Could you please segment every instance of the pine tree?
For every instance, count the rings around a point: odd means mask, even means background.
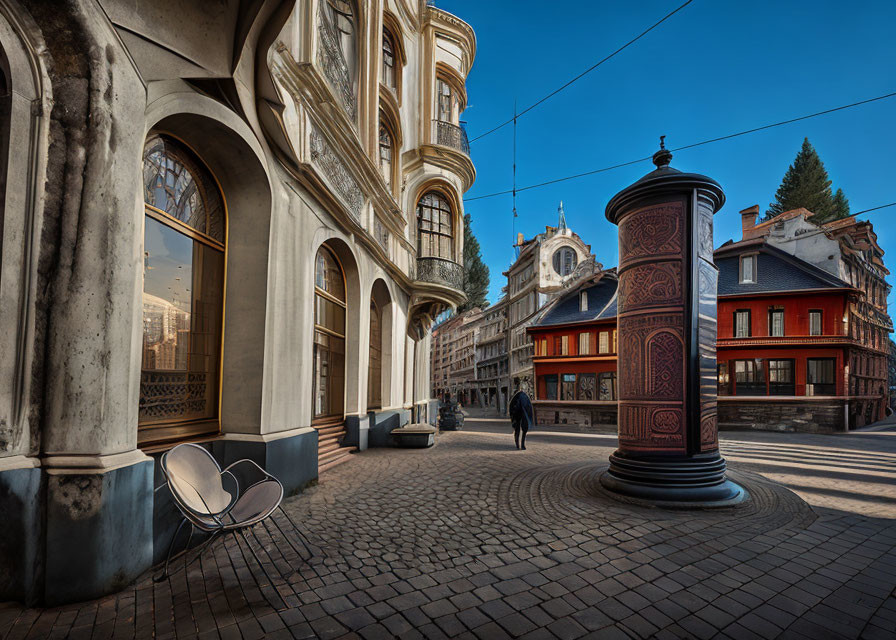
[[[776,194],[776,201],[769,206],[767,214],[771,216],[802,207],[814,213],[816,222],[834,219],[834,205],[830,180],[822,162],[807,138],[804,138],[802,148],[788,169]]]
[[[464,214],[464,237],[463,264],[464,270],[463,289],[468,301],[458,309],[459,312],[476,307],[484,307],[488,304],[486,297],[489,287],[489,270],[482,260],[480,246],[471,228],[471,214]]]
[[[832,215],[831,219],[834,220],[844,218],[850,216],[849,203],[842,190],[839,187],[833,197],[832,206]]]

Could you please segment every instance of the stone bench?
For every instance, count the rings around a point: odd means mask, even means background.
[[[433,446],[436,429],[426,424],[410,424],[410,425],[392,430],[391,434],[397,447],[408,448],[427,448]]]

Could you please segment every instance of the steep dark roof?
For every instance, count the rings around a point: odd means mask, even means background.
[[[719,270],[718,296],[755,293],[778,292],[823,289],[839,289],[852,288],[849,284],[821,269],[801,259],[764,244],[759,250],[757,258],[757,282],[746,284],[739,283],[739,266],[740,252],[736,253],[725,251],[723,255],[716,255],[715,262]]]
[[[581,322],[616,317],[616,305],[615,296],[618,282],[615,278],[605,277],[598,282],[589,286],[581,288],[577,287],[554,305],[535,325],[540,326],[545,326]],[[583,291],[588,291],[588,310],[580,312],[579,294]]]

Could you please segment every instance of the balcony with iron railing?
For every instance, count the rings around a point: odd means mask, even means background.
[[[460,152],[469,157],[470,153],[469,140],[465,128],[462,122],[460,126],[449,122],[438,120],[433,120],[433,140],[436,144],[452,148]]]
[[[416,281],[440,285],[459,291],[463,291],[463,266],[451,260],[438,257],[417,257]]]

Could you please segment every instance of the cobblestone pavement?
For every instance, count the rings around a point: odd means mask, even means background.
[[[147,576],[126,591],[94,602],[43,610],[0,604],[0,633],[6,638],[42,637],[363,638],[508,638],[896,638],[896,508],[893,503],[896,472],[896,434],[888,432],[834,436],[726,433],[722,440],[733,478],[747,486],[753,500],[737,508],[711,511],[666,511],[617,502],[603,493],[597,479],[616,443],[612,434],[565,434],[540,430],[531,433],[528,452],[515,451],[506,424],[469,421],[465,431],[440,435],[430,450],[370,450],[325,474],[319,485],[285,502],[286,511],[313,544],[311,562],[296,531],[282,514],[244,538],[216,542],[200,560],[157,585]],[[770,480],[786,483],[795,493]]]

